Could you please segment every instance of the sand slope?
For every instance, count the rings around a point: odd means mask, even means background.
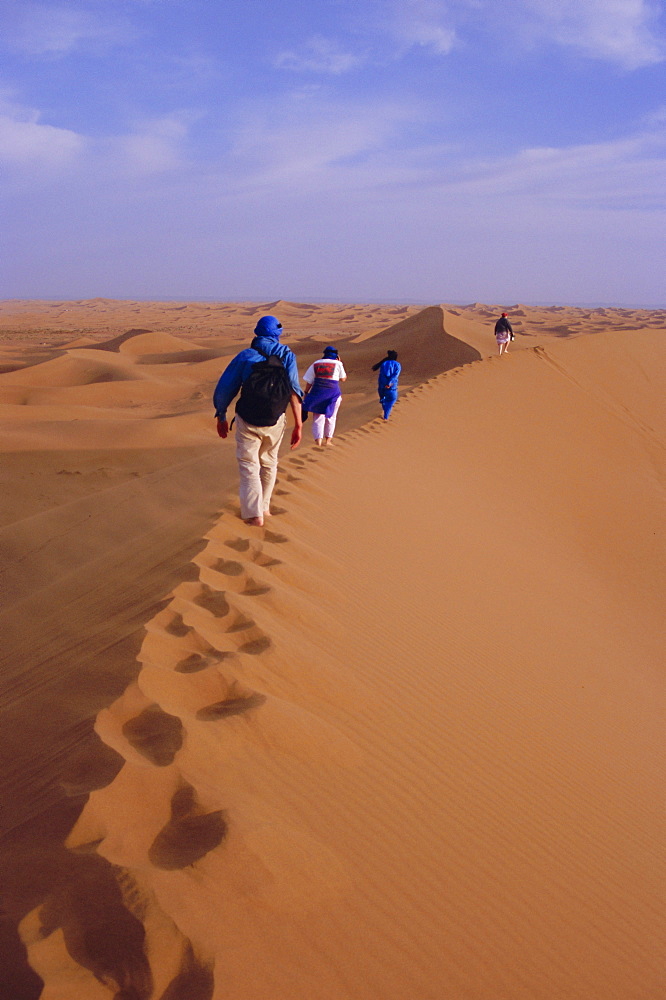
[[[150,619],[138,654],[141,672],[94,721],[104,753],[79,773],[77,790],[93,790],[58,859],[59,877],[20,924],[30,963],[44,981],[43,999],[124,997],[201,1000],[341,1000],[442,1000],[654,999],[664,991],[660,789],[663,777],[659,724],[663,561],[663,338],[646,329],[561,340],[556,334],[505,358],[486,357],[436,375],[401,399],[391,420],[349,430],[329,452],[306,448],[284,459],[275,518],[260,532],[239,522],[234,500],[206,533],[184,576]],[[428,311],[415,336],[442,329],[440,316]],[[394,346],[399,327],[385,340],[361,340],[357,348]]]
[[[289,335],[300,357],[319,355],[321,339],[345,342],[367,326],[380,330],[411,312],[409,307],[335,307],[328,310],[294,304],[272,303],[209,307],[96,302],[74,304],[0,303],[0,395],[0,427],[3,453],[0,465],[0,628],[3,638],[0,660],[2,813],[0,881],[6,919],[0,914],[0,989],[16,1000],[34,996],[34,979],[15,928],[25,914],[72,875],[73,857],[62,845],[91,789],[108,783],[123,760],[92,733],[96,713],[115,699],[135,674],[144,625],[164,601],[170,587],[197,570],[188,563],[237,478],[232,444],[222,444],[215,434],[211,403],[212,386],[229,357],[247,343],[257,317],[274,306],[302,332]],[[376,413],[372,378],[352,356],[346,398],[340,428],[356,426]],[[433,361],[426,370],[434,375],[439,369]]]

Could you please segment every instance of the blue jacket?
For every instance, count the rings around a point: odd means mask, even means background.
[[[401,372],[401,366],[399,362],[392,360],[384,360],[381,364],[379,371],[378,382],[378,389],[380,396],[386,391],[398,391],[398,379]]]
[[[265,359],[263,355],[252,346],[245,349],[235,356],[225,369],[217,383],[213,396],[216,416],[222,420],[226,419],[226,411],[230,403],[239,392],[243,383],[250,373],[252,365]],[[251,342],[268,355],[274,354],[281,358],[290,378],[293,391],[301,398],[302,394],[296,359],[291,349],[276,338],[257,336]]]

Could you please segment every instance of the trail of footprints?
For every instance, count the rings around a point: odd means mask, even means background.
[[[229,502],[165,607],[149,622],[138,658],[141,665],[139,676],[114,704],[98,713],[95,728],[105,755],[104,771],[110,788],[120,776],[124,763],[155,769],[151,794],[170,803],[169,816],[160,829],[147,831],[145,846],[148,864],[164,873],[181,872],[200,861],[223,843],[233,819],[223,807],[223,787],[217,799],[204,804],[178,764],[186,739],[198,727],[231,739],[240,719],[261,711],[275,685],[273,640],[254,619],[267,620],[261,602],[269,599],[289,538],[280,532],[279,515],[262,529],[250,528],[240,520],[237,503]],[[145,999],[153,995],[151,968],[145,944],[144,915],[157,905],[144,866],[123,857],[123,838],[106,827],[105,808],[99,813],[91,796],[70,841],[74,896],[68,887],[57,889],[36,912],[36,942],[61,927],[72,960],[107,985],[117,984],[117,995]],[[195,953],[194,945],[174,926],[173,977],[160,996],[160,1000],[184,996],[210,1000],[216,987],[213,965]],[[287,457],[275,494],[274,515],[284,513],[279,500],[290,495],[290,484],[307,485],[309,472],[329,453],[312,451],[301,457]],[[106,794],[95,768],[78,765],[70,786],[76,794],[96,790],[96,794]],[[98,909],[104,915],[99,936],[89,934]],[[117,932],[110,940],[106,932],[109,912]],[[108,839],[107,853],[96,849]]]
[[[275,568],[282,565],[288,537],[280,531],[279,515],[287,512],[277,504],[272,505],[273,518],[261,530],[244,525],[236,501],[229,501],[179,584],[172,593],[169,603],[148,623],[138,659],[141,666],[138,678],[114,704],[98,714],[95,728],[106,753],[115,759],[109,773],[112,784],[124,762],[160,769],[158,785],[170,800],[170,817],[147,845],[147,859],[157,869],[174,872],[192,866],[218,847],[227,835],[230,821],[224,809],[211,809],[200,802],[195,788],[184,777],[177,761],[188,734],[198,726],[227,726],[240,717],[259,711],[269,697],[274,684],[271,638],[255,620],[256,605],[272,593]],[[290,496],[290,483],[308,483],[308,473],[331,452],[314,450],[301,457],[287,457],[274,494],[278,499]],[[109,868],[108,881],[114,884],[125,871],[121,857]],[[92,842],[74,845],[73,850],[93,853],[101,865],[107,865]],[[77,792],[103,788],[98,784],[82,785],[79,775]]]
[[[193,560],[194,573],[176,587],[169,603],[147,624],[145,637],[138,658],[142,666],[135,697],[113,706],[100,728],[101,736],[127,759],[139,757],[160,769],[173,765],[184,742],[188,722],[216,724],[261,708],[267,696],[251,687],[247,677],[259,674],[252,668],[272,646],[272,640],[253,619],[252,604],[272,591],[271,572],[283,562],[281,547],[290,540],[270,520],[270,527],[250,528],[240,520],[237,503],[228,501],[219,520],[207,536],[207,545]],[[158,868],[172,870],[192,865],[220,844],[228,829],[223,811],[205,813],[197,802],[195,790],[182,780],[172,797],[170,822],[159,832],[149,851],[150,862]],[[279,477],[288,483],[300,480],[299,473],[319,457],[288,458],[286,472]],[[277,497],[289,496],[289,491],[278,486],[275,491]],[[286,511],[274,504],[271,511],[276,515]],[[108,718],[114,710],[117,718]]]
[[[68,784],[73,794],[89,792],[109,797],[101,811],[92,795],[69,837],[69,877],[56,886],[28,918],[31,948],[62,928],[65,967],[71,961],[121,996],[170,1000],[178,996],[210,1000],[216,986],[213,966],[159,908],[145,862],[138,864],[132,850],[145,850],[145,860],[164,877],[195,866],[226,839],[232,819],[224,808],[224,787],[207,792],[204,804],[178,762],[186,740],[202,727],[210,735],[219,726],[228,747],[245,735],[230,731],[242,718],[260,710],[270,696],[275,680],[271,638],[254,619],[268,617],[256,611],[272,592],[275,568],[281,565],[288,537],[279,530],[279,516],[262,529],[246,527],[232,502],[206,537],[206,542],[168,602],[148,624],[138,658],[141,668],[137,678],[110,707],[98,712],[95,727],[104,755],[109,792],[99,782],[95,763],[76,765]],[[154,828],[147,827],[143,847],[126,849],[123,836],[107,818],[115,813],[120,827],[143,808],[140,795],[128,803],[128,817],[116,808],[127,790],[146,787],[143,774],[137,785],[130,769],[123,780],[124,765],[156,770],[149,778],[145,818],[150,819],[155,803],[170,803],[166,817]],[[169,926],[174,943],[168,969],[152,969],[146,935]],[[156,981],[171,980],[156,993]],[[152,913],[157,923],[143,922]],[[109,918],[115,934],[108,936]]]
[[[248,527],[240,520],[237,504],[229,502],[167,604],[148,624],[138,659],[141,667],[138,677],[112,705],[98,713],[95,728],[104,756],[108,788],[120,779],[121,785],[100,812],[92,795],[68,840],[71,862],[70,879],[35,910],[34,941],[38,942],[61,926],[70,959],[121,995],[145,1000],[153,994],[154,973],[146,949],[146,912],[160,912],[144,865],[124,856],[123,837],[107,826],[109,807],[123,792],[123,763],[156,770],[148,787],[147,817],[156,801],[169,801],[169,816],[159,829],[146,831],[145,849],[148,863],[163,873],[180,872],[198,863],[223,842],[233,820],[223,807],[224,788],[205,805],[178,762],[186,740],[200,727],[209,735],[217,731],[228,743],[245,735],[230,730],[267,703],[276,681],[273,641],[255,618],[267,620],[261,602],[269,599],[289,538],[280,531],[279,516],[262,529]],[[160,993],[160,1000],[183,996],[211,1000],[215,986],[214,968],[174,924],[173,978]],[[289,483],[303,479],[322,456],[314,453],[300,458],[287,458],[275,497],[289,497]],[[93,764],[88,768],[79,763],[69,783],[74,793],[106,794]],[[110,939],[107,932],[109,912],[117,932]],[[140,811],[143,803],[138,798],[131,807]],[[276,504],[273,514],[284,513]]]

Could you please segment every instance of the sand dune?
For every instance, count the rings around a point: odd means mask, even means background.
[[[126,379],[134,377],[127,367],[117,363],[109,363],[104,355],[83,349],[72,351],[68,351],[66,355],[18,371],[7,373],[3,376],[3,385],[54,386],[75,386]]]
[[[663,316],[642,312],[514,309],[520,322],[514,354],[496,358],[489,307],[320,307],[281,303],[237,306],[228,333],[92,335],[113,348],[47,346],[52,356],[0,377],[1,420],[8,440],[2,546],[4,885],[7,920],[0,928],[5,981],[14,1000],[80,998],[383,1000],[468,1000],[653,999],[663,992],[663,878],[659,720],[663,570]],[[336,448],[321,453],[308,445],[284,457],[273,520],[260,531],[237,518],[233,453],[214,436],[209,401],[212,382],[257,309],[308,318],[292,335],[300,361],[317,356],[322,328],[348,323],[336,336],[349,373]],[[401,352],[406,388],[388,425],[378,420],[370,367],[390,346]],[[191,322],[214,306],[124,305]],[[77,304],[104,323],[118,303]],[[26,333],[5,351],[18,361],[33,348]],[[95,373],[129,372],[129,379],[88,380]],[[114,392],[135,386],[137,408]],[[57,411],[51,425],[40,416],[45,405]],[[200,348],[220,355],[196,360]]]
[[[366,334],[354,339],[353,344],[365,344],[364,348],[354,353],[354,359],[358,356],[373,362],[381,360],[388,348],[398,350],[400,360],[406,371],[406,377],[410,384],[422,381],[437,373],[478,360],[482,356],[465,338],[468,330],[460,330],[464,337],[452,337],[445,321],[445,311],[440,307],[430,307],[391,326],[388,330],[370,337]],[[486,351],[488,341],[486,328]]]

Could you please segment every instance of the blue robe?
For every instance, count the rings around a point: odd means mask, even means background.
[[[382,362],[379,370],[378,383],[378,388],[379,398],[382,405],[384,419],[387,419],[398,397],[398,381],[401,370],[401,366],[398,361],[386,359]]]

